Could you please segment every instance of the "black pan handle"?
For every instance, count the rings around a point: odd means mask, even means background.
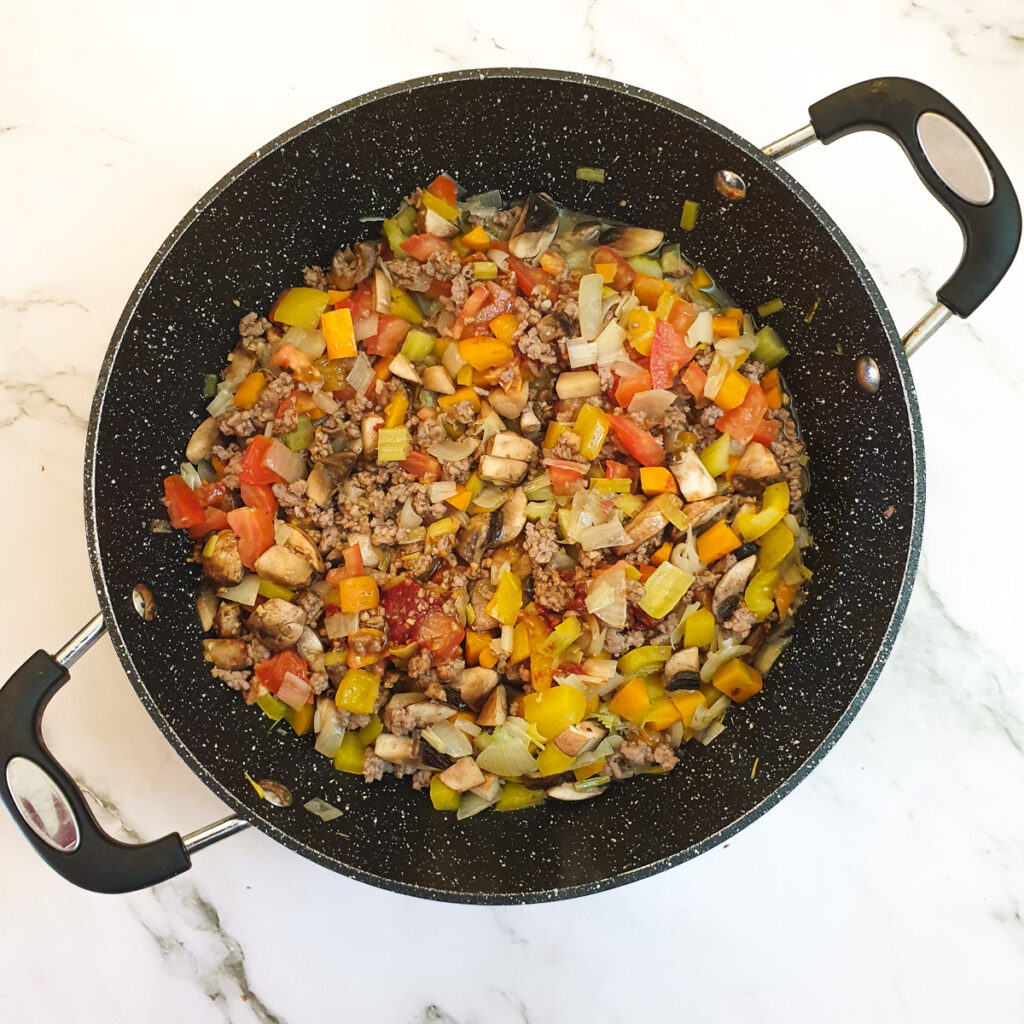
[[[970,315],[993,290],[1013,262],[1021,237],[1021,212],[1017,197],[1005,170],[978,131],[958,108],[934,89],[906,77],[877,78],[837,91],[808,108],[814,135],[826,145],[856,130],[878,130],[895,139],[903,148],[926,187],[957,220],[964,236],[964,251],[957,270],[937,292],[938,302],[961,318]]]
[[[40,723],[49,700],[70,678],[68,667],[103,631],[102,617],[98,616],[55,658],[41,650],[32,655],[0,690],[0,797],[39,855],[62,877],[80,887],[100,893],[121,893],[146,888],[189,869],[191,856],[177,833],[146,843],[127,845],[109,836],[96,821],[77,785],[56,761],[41,738]]]

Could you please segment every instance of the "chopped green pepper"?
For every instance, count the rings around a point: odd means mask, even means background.
[[[283,442],[294,452],[305,450],[312,444],[315,432],[309,415],[305,413],[299,416],[295,430],[282,435]]]
[[[209,373],[203,375],[203,393],[205,398],[212,398],[216,395],[218,388],[219,378],[217,374]]]
[[[780,338],[776,331],[770,326],[764,326],[755,335],[757,342],[756,346],[751,354],[751,358],[763,363],[768,370],[776,366],[788,355],[788,351],[782,343]]]
[[[663,271],[661,263],[658,258],[647,255],[639,255],[628,259],[627,262],[634,271],[661,279],[663,276]]]
[[[686,200],[683,204],[680,221],[680,228],[687,231],[691,231],[695,226],[699,209],[699,204],[691,200]]]
[[[679,243],[664,246],[660,254],[660,263],[662,271],[664,275],[675,275],[682,272],[683,264]]]
[[[256,703],[267,717],[276,723],[285,717],[289,710],[289,706],[272,694],[268,692],[257,698]]]
[[[422,362],[433,353],[437,338],[423,330],[413,329],[407,333],[400,352],[412,362]]]
[[[397,287],[392,287],[390,294],[390,313],[411,324],[416,325],[422,323],[423,317],[417,305],[408,293]]]

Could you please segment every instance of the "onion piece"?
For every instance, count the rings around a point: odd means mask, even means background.
[[[596,340],[597,364],[603,368],[620,360],[627,359],[623,344],[627,334],[624,328],[615,320],[611,320],[601,331]]]
[[[739,643],[735,638],[728,638],[722,644],[717,651],[709,653],[705,662],[700,671],[701,680],[706,683],[710,682],[717,669],[728,662],[751,651],[752,647]]]
[[[179,468],[179,472],[182,477],[190,489],[194,490],[202,484],[203,482],[196,467],[189,462],[183,462]]]
[[[315,749],[324,756],[333,758],[343,741],[345,730],[342,726],[337,707],[333,699],[326,697],[321,697],[317,702],[314,717],[314,728],[316,735]]]
[[[316,359],[323,355],[326,348],[326,342],[321,331],[315,328],[291,326],[283,336],[283,343],[289,343],[293,345],[311,359]]]
[[[456,727],[449,721],[442,720],[423,730],[421,736],[435,749],[456,759],[473,754],[473,746],[466,734]]]
[[[715,339],[712,327],[713,314],[707,310],[702,310],[698,315],[687,331],[687,343],[691,348],[700,345],[712,345]]]
[[[218,391],[206,408],[210,416],[220,416],[234,407],[234,395],[232,390],[228,385],[221,383],[218,387]]]
[[[457,820],[463,820],[476,814],[490,807],[497,801],[498,797],[492,800],[488,800],[475,793],[467,791],[461,794],[459,805],[456,816]]]
[[[651,420],[661,419],[669,408],[675,401],[677,396],[674,392],[662,389],[653,389],[635,394],[629,403],[628,412],[640,414]]]
[[[482,511],[493,511],[502,506],[509,496],[509,492],[493,484],[485,484],[473,498],[473,506]]]
[[[439,503],[455,495],[458,490],[458,486],[455,481],[448,480],[434,482],[428,485],[427,490],[428,497],[431,503]]]
[[[447,440],[436,442],[427,449],[428,453],[444,462],[456,462],[469,457],[477,448],[480,443],[474,438],[466,437],[458,440]]]
[[[294,673],[286,671],[276,696],[294,710],[300,709],[307,701],[312,692],[310,684]]]
[[[359,395],[365,394],[375,378],[373,367],[364,353],[360,352],[354,364],[345,379]]]
[[[721,386],[732,367],[731,363],[727,359],[716,353],[710,365],[704,389],[704,396],[712,400],[716,397]]]
[[[615,519],[610,522],[599,524],[582,529],[578,533],[580,546],[583,551],[591,551],[630,543],[630,538],[623,528],[619,520]]]
[[[250,607],[254,605],[259,595],[260,579],[254,572],[245,575],[239,583],[231,587],[218,589],[217,593],[219,597]]]
[[[369,568],[374,568],[380,565],[380,552],[371,543],[371,539],[369,534],[364,534],[352,532],[348,534],[348,542],[349,546],[358,545],[364,567]]]
[[[404,503],[398,517],[398,526],[408,528],[423,526],[423,518],[414,511],[412,499],[410,496]]]
[[[507,269],[509,254],[501,250],[492,249],[487,252],[488,259],[496,264],[502,272]]]
[[[593,273],[583,275],[580,280],[578,292],[578,318],[582,337],[587,341],[595,339],[600,332],[603,320],[602,297],[604,282],[600,274]]]
[[[271,441],[263,460],[266,466],[283,478],[284,482],[291,483],[306,476],[306,464],[302,455],[297,452],[293,452],[284,444],[276,438]]]
[[[620,359],[611,364],[611,368],[614,373],[621,378],[634,375],[645,372],[644,368],[633,362],[627,359]]]
[[[325,822],[330,822],[342,816],[342,811],[330,804],[318,798],[314,798],[303,804],[303,808],[315,815]]]
[[[340,403],[329,393],[322,390],[318,390],[312,393],[312,397],[318,408],[328,415],[336,413],[341,407]]]
[[[588,342],[580,338],[572,338],[567,341],[566,346],[570,367],[576,369],[587,366],[594,365],[598,360],[598,341]]]
[[[351,613],[337,612],[325,617],[324,626],[328,636],[332,640],[346,637],[355,632],[359,629],[358,613]]]
[[[379,325],[379,319],[377,314],[373,313],[360,319],[354,323],[354,337],[356,341],[364,341],[378,333]]]

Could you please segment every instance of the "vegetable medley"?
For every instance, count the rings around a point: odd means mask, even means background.
[[[171,526],[188,531],[204,579],[197,603],[212,673],[271,718],[315,739],[315,750],[370,783],[390,772],[427,789],[435,808],[468,814],[599,796],[613,779],[673,769],[687,740],[707,744],[723,731],[728,708],[759,693],[763,675],[783,648],[804,581],[803,454],[777,365],[787,354],[777,334],[737,308],[658,231],[600,222],[560,209],[543,193],[505,210],[496,191],[460,201],[454,181],[442,174],[383,222],[382,238],[336,252],[329,268],[304,267],[304,286],[286,289],[263,317],[248,313],[222,375],[207,378],[208,416],[191,437],[180,473],[163,481]]]

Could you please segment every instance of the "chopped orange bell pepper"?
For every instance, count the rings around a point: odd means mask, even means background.
[[[472,366],[474,370],[482,371],[505,365],[513,360],[513,353],[510,346],[495,338],[471,338],[459,342],[459,352],[463,359]]]
[[[680,713],[675,704],[669,696],[661,696],[654,699],[651,703],[650,708],[644,718],[644,724],[659,730],[667,729],[680,720]]]
[[[659,278],[639,272],[633,282],[633,291],[640,303],[654,310],[663,295],[672,289],[671,284]]]
[[[473,406],[476,411],[480,411],[481,401],[480,397],[472,387],[467,386],[459,388],[452,395],[440,395],[437,400],[438,407],[444,411],[454,407],[463,401],[469,401]]]
[[[715,336],[726,338],[738,338],[740,334],[740,323],[731,316],[714,316],[712,319],[712,329]]]
[[[720,408],[726,411],[739,407],[743,402],[751,385],[750,381],[735,370],[729,370],[713,400]]]
[[[781,409],[782,405],[782,398],[781,385],[777,369],[773,369],[763,376],[760,383],[769,409],[776,410]]]
[[[731,483],[733,474],[740,461],[741,456],[735,455],[737,456],[729,456],[728,459],[727,468],[724,475],[725,475],[726,481]]]
[[[657,566],[668,560],[673,547],[672,541],[665,541],[654,553],[651,557],[651,564]]]
[[[613,263],[594,263],[594,272],[600,275],[605,284],[611,284],[615,277],[617,269],[617,264]]]
[[[565,260],[557,253],[552,250],[547,250],[540,256],[540,267],[547,273],[556,276],[565,268]]]
[[[688,728],[691,726],[696,709],[700,706],[706,707],[707,703],[700,690],[692,691],[678,691],[670,694],[670,698],[674,703],[679,714],[683,725]]]
[[[517,321],[514,315],[506,313],[494,318],[490,323],[490,330],[495,337],[506,345],[510,345],[512,336],[515,332],[517,325]]]
[[[587,778],[597,775],[602,771],[606,763],[605,757],[595,761],[574,770],[576,781],[582,781]]]
[[[351,613],[367,610],[377,607],[380,602],[379,590],[376,580],[368,576],[358,576],[341,579],[338,584],[339,606],[342,612]]]
[[[466,248],[475,251],[485,251],[490,247],[491,241],[483,227],[478,225],[462,235],[459,239]]]
[[[526,625],[523,621],[518,621],[515,625],[513,635],[513,648],[509,660],[509,665],[515,665],[520,663],[530,656],[530,648],[529,637]]]
[[[712,678],[712,685],[721,692],[737,702],[742,702],[759,692],[762,688],[762,676],[758,671],[746,663],[738,659],[733,659],[718,668]]]
[[[775,603],[779,613],[780,620],[785,619],[789,613],[795,595],[798,589],[797,585],[788,584],[780,577],[776,585],[774,596]]]
[[[642,724],[644,718],[650,707],[650,701],[646,686],[642,677],[635,677],[620,688],[608,705],[609,710],[638,726]]]
[[[248,410],[253,407],[266,382],[265,378],[262,373],[257,371],[249,374],[242,382],[236,391],[234,398],[234,403],[237,408]]]
[[[357,350],[351,313],[348,308],[326,311],[321,317],[320,325],[326,344],[327,355],[329,359],[349,358],[357,356]]]
[[[641,488],[646,495],[653,495],[667,493],[676,493],[677,489],[675,478],[671,472],[665,467],[652,467],[642,466],[640,470],[640,480]]]
[[[494,668],[498,659],[492,648],[488,645],[481,650],[479,656],[479,663],[481,667],[488,668]]]
[[[461,485],[457,485],[458,489],[455,494],[448,498],[444,499],[444,501],[459,511],[465,511],[470,503],[473,496],[471,491]]]
[[[698,557],[706,564],[710,564],[740,547],[742,542],[735,532],[724,521],[720,521],[705,531],[697,538],[696,545]]]
[[[471,666],[479,664],[479,659],[481,651],[490,644],[491,636],[487,633],[467,630],[465,636],[465,654],[467,664]]]
[[[340,290],[328,289],[327,292],[328,305],[334,305],[349,298],[352,294],[352,290]]]

